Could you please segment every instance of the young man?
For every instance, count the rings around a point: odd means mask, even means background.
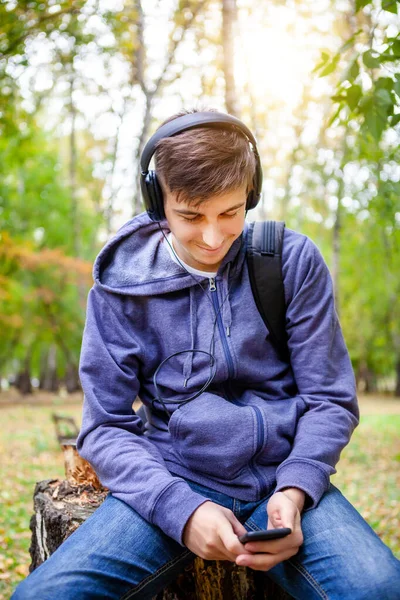
[[[229,116],[208,111],[172,117],[151,139],[142,156],[142,186],[147,212],[129,221],[99,254],[94,267],[95,286],[90,290],[81,359],[81,378],[85,396],[83,423],[78,442],[79,453],[91,462],[110,494],[100,508],[61,547],[17,589],[14,599],[152,598],[196,556],[230,561],[266,572],[296,599],[399,599],[400,563],[328,479],[359,420],[352,369],[335,311],[331,279],[319,251],[307,237],[286,229],[282,254],[289,360],[279,354],[257,309],[251,289],[246,259],[247,227],[244,215],[259,202],[262,174],[254,138],[244,125]],[[284,527],[293,530],[286,538],[242,544],[238,538],[247,531]],[[146,408],[146,426],[131,407],[138,394]],[[147,169],[155,152],[156,172]]]

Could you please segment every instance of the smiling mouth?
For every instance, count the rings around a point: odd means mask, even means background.
[[[222,249],[223,245],[222,243],[222,245],[215,249],[210,248],[206,248],[198,245],[199,248],[203,250],[211,253],[215,253]]]

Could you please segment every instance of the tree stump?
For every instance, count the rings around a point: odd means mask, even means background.
[[[44,562],[59,546],[74,531],[100,506],[109,491],[102,487],[90,465],[79,456],[73,442],[63,439],[63,445],[67,477],[67,481],[49,480],[39,482],[36,486],[34,494],[34,514],[31,519],[30,526],[32,533],[30,551],[32,562],[30,566],[30,572]],[[292,598],[278,587],[264,574],[234,564],[228,561],[207,561],[197,557],[193,563],[182,572],[175,581],[158,594],[153,600],[289,600]]]
[[[92,485],[72,486],[68,481],[46,480],[36,484],[34,495],[34,513],[30,521],[30,528],[32,532],[31,544],[29,549],[32,561],[29,570],[31,572],[43,563],[61,544],[71,534],[89,517],[105,498],[108,492],[107,490],[95,490]]]

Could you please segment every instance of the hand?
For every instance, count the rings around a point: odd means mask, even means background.
[[[185,527],[183,535],[183,542],[192,552],[204,559],[211,560],[227,560],[235,562],[237,555],[248,556],[244,546],[239,542],[238,537],[246,533],[246,529],[237,519],[232,511],[210,501],[207,501],[198,507],[191,516]]]
[[[269,501],[267,506],[268,522],[267,529],[286,527],[292,528],[292,533],[284,538],[269,541],[251,542],[245,543],[245,548],[248,553],[239,555],[236,560],[236,564],[247,566],[253,569],[267,571],[279,563],[297,554],[299,548],[303,542],[303,536],[301,528],[301,524],[300,513],[303,507],[305,495],[303,491],[291,488],[287,490],[275,493]]]

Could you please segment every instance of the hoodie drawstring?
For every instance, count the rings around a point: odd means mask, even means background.
[[[228,262],[225,273],[222,279],[222,306],[220,303],[220,308],[222,321],[227,337],[230,337],[232,321],[232,315],[229,294],[229,279],[231,263]],[[195,350],[195,341],[197,325],[197,314],[196,293],[196,289],[194,286],[189,288],[190,290],[190,324],[191,346],[191,350]],[[186,387],[193,370],[194,352],[190,352],[185,360],[183,368],[184,387]]]

